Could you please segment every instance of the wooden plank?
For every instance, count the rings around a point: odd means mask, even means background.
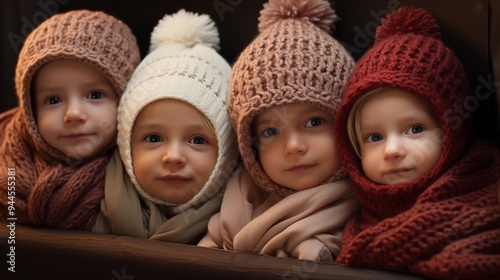
[[[332,264],[323,264],[293,259],[278,258],[254,254],[238,253],[189,245],[149,240],[136,238],[79,231],[36,228],[17,224],[15,228],[15,273],[7,271],[10,246],[7,242],[10,231],[3,220],[0,226],[1,279],[117,279],[160,279],[164,278],[181,279],[342,279],[388,279],[415,280],[423,278],[411,274],[363,268],[356,268]]]

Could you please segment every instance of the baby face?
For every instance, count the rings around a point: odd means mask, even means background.
[[[117,122],[117,112],[118,96],[113,86],[104,75],[98,69],[78,61],[64,60],[58,60],[47,63],[39,70],[34,79],[34,100],[37,124],[40,133],[47,143],[72,158],[85,160],[93,157],[110,147],[115,141]]]
[[[186,202],[201,190],[209,178],[216,164],[218,153],[218,146],[216,137],[208,122],[196,108],[185,102],[173,99],[164,99],[154,102],[143,108],[137,118],[132,133],[131,140],[132,158],[134,173],[140,186],[151,195],[165,202],[179,204]]]
[[[330,114],[310,104],[292,104],[278,107],[265,111],[257,116],[253,125],[253,133],[257,140],[258,150],[258,159],[264,171],[275,183],[297,191],[308,189],[319,185],[341,167],[336,149],[333,125],[334,117]]]
[[[442,150],[441,143],[441,130],[440,123],[430,107],[418,97],[404,91],[396,89],[388,89],[370,97],[360,110],[360,133],[359,137],[361,158],[363,171],[368,178],[376,183],[389,185],[407,183],[415,180],[432,170],[438,161]]]

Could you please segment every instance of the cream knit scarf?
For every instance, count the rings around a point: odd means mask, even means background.
[[[170,217],[163,208],[154,203],[139,196],[126,173],[118,151],[117,150],[108,165],[106,170],[105,189],[105,196],[101,203],[101,211],[93,228],[93,232],[104,233],[109,233],[171,242],[191,244],[201,235],[205,234],[207,229],[207,224],[211,216],[219,210],[222,199],[221,195],[216,195],[198,208],[191,207],[175,215]]]

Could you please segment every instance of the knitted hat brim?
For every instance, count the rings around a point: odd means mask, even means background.
[[[47,63],[59,60],[72,60],[84,63],[94,67],[104,74],[119,96],[120,96],[124,89],[123,77],[117,77],[117,74],[113,73],[108,68],[101,66],[113,62],[109,60],[105,61],[101,61],[97,53],[89,53],[88,49],[81,47],[76,47],[72,45],[70,49],[64,47],[61,51],[61,46],[50,46],[42,51],[41,54],[27,64],[23,69],[27,70],[23,73],[18,73],[18,76],[23,77],[22,82],[22,87],[18,94],[21,101],[20,106],[25,115],[26,124],[30,134],[38,143],[42,149],[55,156],[57,160],[62,160],[68,158],[65,154],[49,145],[40,135],[33,110],[32,92],[33,80],[38,71]]]
[[[134,95],[125,95],[122,105],[119,109],[120,119],[118,127],[118,144],[120,148],[120,154],[133,184],[136,189],[144,198],[161,205],[172,206],[171,211],[177,213],[197,204],[207,201],[221,190],[227,177],[234,169],[237,157],[236,138],[230,125],[219,125],[223,124],[229,124],[230,120],[225,108],[215,105],[221,103],[221,97],[214,94],[209,94],[205,85],[200,83],[193,83],[193,79],[183,76],[169,76],[167,80],[161,74],[136,84],[126,92],[133,91]],[[139,113],[149,104],[164,99],[175,99],[184,101],[192,105],[208,118],[214,127],[218,145],[218,154],[215,167],[209,178],[201,190],[187,202],[178,205],[163,201],[153,196],[141,187],[136,178],[132,159],[131,150],[124,147],[131,147],[131,137],[135,121]],[[124,115],[120,112],[132,112]],[[192,94],[182,94],[188,91]],[[175,88],[170,85],[176,84]]]

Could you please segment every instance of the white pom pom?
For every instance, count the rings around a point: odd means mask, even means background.
[[[165,15],[163,19],[161,19],[151,34],[151,41],[150,52],[158,48],[163,45],[170,44],[183,44],[188,47],[192,47],[197,44],[201,44],[219,50],[219,34],[214,22],[205,14],[200,15],[196,13],[186,12],[183,8],[178,12],[171,15]]]

